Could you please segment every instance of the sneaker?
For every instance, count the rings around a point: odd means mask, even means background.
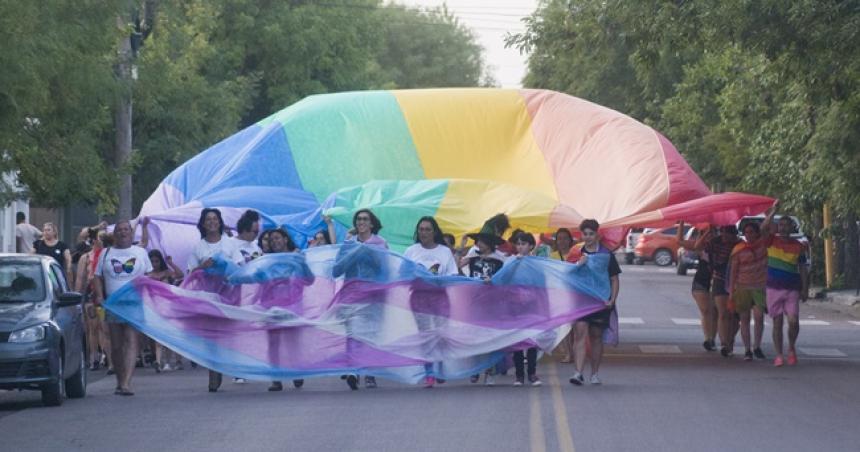
[[[154,368],[156,373],[161,373],[162,369],[162,368],[159,362],[157,361],[153,361],[152,363],[152,367]]]
[[[713,351],[715,350],[715,346],[713,342],[709,340],[707,340],[703,342],[703,348],[707,351]]]
[[[776,367],[782,367],[784,363],[783,358],[781,355],[779,355],[775,357],[773,364]]]
[[[766,356],[760,348],[756,348],[753,350],[754,356],[758,359],[766,359]]]
[[[372,389],[377,388],[377,384],[374,376],[366,376],[365,379],[365,387],[369,389]]]
[[[520,378],[517,378],[512,385],[516,387],[523,386],[524,382],[524,379]]]
[[[730,355],[730,353],[727,347],[723,346],[725,347],[721,347],[720,352],[720,353],[723,357],[728,358]]]
[[[542,384],[541,380],[540,379],[537,375],[531,375],[528,377],[529,383],[530,381],[531,386],[541,386]]]
[[[485,386],[492,386],[495,384],[495,380],[493,375],[492,374],[486,373],[484,378],[484,382]]]
[[[161,370],[164,372],[170,372],[174,370],[169,363],[166,363],[162,368]]]
[[[304,383],[304,379],[294,379],[293,382],[293,386],[297,389],[301,388],[302,387]]]
[[[480,378],[480,374],[475,374],[470,376],[470,382],[473,383],[473,384],[478,382]]]
[[[432,388],[434,385],[436,380],[435,379],[433,376],[428,376],[425,378],[425,382],[424,387],[427,388]]]
[[[787,364],[792,366],[797,364],[798,361],[797,358],[796,352],[792,350],[793,351],[789,351],[787,360]]]
[[[592,374],[590,378],[590,384],[593,385],[601,385],[602,383],[597,374]]]
[[[442,384],[446,383],[446,380],[441,378],[436,378],[436,383],[441,384]]]
[[[351,390],[357,390],[359,389],[358,382],[358,378],[356,375],[350,374],[351,375],[346,375],[344,379],[345,379],[347,383]]]
[[[243,378],[240,378],[234,377],[233,379],[233,383],[236,384],[244,384],[248,382]]]
[[[747,350],[744,355],[744,360],[747,361],[752,361],[753,359],[753,353],[749,350]]]
[[[283,384],[279,381],[273,381],[268,389],[269,392],[273,392],[282,391],[283,389]]]
[[[577,386],[580,386],[584,384],[584,378],[582,374],[578,372],[576,372],[569,378],[569,382]]]

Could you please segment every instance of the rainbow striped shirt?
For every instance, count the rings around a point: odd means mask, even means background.
[[[769,240],[768,251],[767,278],[767,287],[780,289],[799,290],[803,287],[799,270],[799,265],[805,264],[806,260],[806,246],[798,240],[789,237],[773,236]]]

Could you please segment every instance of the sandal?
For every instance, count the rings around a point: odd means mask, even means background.
[[[134,394],[135,393],[128,389],[119,389],[115,391],[115,395],[126,396],[133,396]]]

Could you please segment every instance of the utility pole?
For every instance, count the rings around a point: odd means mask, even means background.
[[[835,272],[833,259],[834,251],[833,241],[831,231],[832,222],[831,217],[831,212],[829,204],[825,203],[823,206],[823,227],[825,232],[824,241],[825,278],[826,286],[827,289],[832,288],[834,277]]]
[[[132,175],[129,166],[133,145],[132,117],[133,109],[133,85],[137,78],[136,60],[138,51],[153,29],[157,0],[146,0],[142,6],[129,0],[125,13],[117,16],[117,26],[123,32],[118,45],[118,57],[115,72],[120,87],[114,113],[115,131],[114,166],[118,173],[120,180],[118,196],[118,218],[132,219]],[[141,20],[141,8],[145,19]]]

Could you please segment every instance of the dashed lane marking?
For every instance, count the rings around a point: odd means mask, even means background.
[[[805,347],[804,347],[797,347],[804,355],[822,357],[846,357],[847,355],[838,349],[832,348]]]
[[[701,320],[697,319],[687,318],[672,318],[671,321],[677,325],[693,325],[697,326],[701,324]]]
[[[679,347],[675,345],[639,345],[639,348],[642,353],[651,354],[680,354],[682,353]]]
[[[826,321],[818,320],[801,319],[798,323],[802,326],[826,326],[830,325],[830,323]]]
[[[635,324],[639,325],[644,324],[644,322],[642,318],[636,317],[619,317],[618,321],[620,325],[621,324]]]

